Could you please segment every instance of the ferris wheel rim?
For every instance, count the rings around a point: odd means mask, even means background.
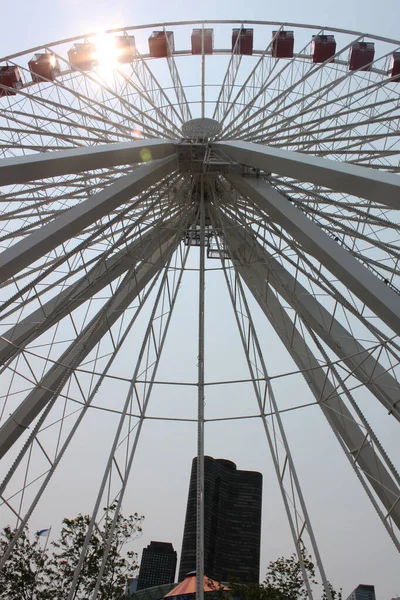
[[[155,22],[147,24],[136,25],[107,29],[103,30],[105,34],[121,33],[157,27],[168,27],[184,25],[216,24],[219,25],[225,24],[244,25],[260,25],[290,27],[297,27],[302,29],[323,30],[357,36],[364,36],[377,41],[387,42],[400,46],[400,39],[389,38],[360,31],[315,24],[308,24],[296,22],[284,21],[244,20],[237,19],[227,20],[215,19],[217,20],[201,20],[173,21]],[[95,31],[83,34],[49,42],[41,45],[34,46],[20,52],[0,57],[0,62],[11,60],[25,54],[34,52],[60,44],[75,42],[84,38],[93,38],[99,33]]]

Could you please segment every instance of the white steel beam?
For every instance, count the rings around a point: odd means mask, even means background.
[[[153,161],[136,169],[131,174],[123,176],[105,189],[61,214],[48,224],[7,249],[0,256],[0,282],[2,283],[33,262],[65,241],[78,233],[97,220],[102,218],[117,208],[174,171],[177,167],[177,159],[174,155],[161,160]]]
[[[218,142],[214,145],[220,148],[231,158],[239,163],[282,175],[333,189],[334,191],[347,193],[383,204],[396,209],[400,209],[400,179],[398,175],[347,163],[333,161],[312,156],[248,142],[234,141],[236,142]]]
[[[0,429],[0,460],[14,443],[51,400],[57,397],[67,379],[76,367],[80,364],[112,326],[121,316],[125,310],[166,263],[181,241],[176,235],[161,246],[156,235],[152,244],[138,269],[129,271],[113,297],[108,302],[91,320],[58,360],[44,376],[36,388],[31,391]]]
[[[157,233],[154,227],[146,234],[137,238],[126,247],[116,253],[106,260],[101,260],[97,263],[79,280],[54,297],[43,304],[11,328],[0,337],[0,365],[3,365],[21,351],[32,341],[77,308],[86,301],[129,269],[142,256],[138,252],[142,251],[148,242],[157,235],[160,245],[174,237],[175,233],[174,229],[163,229]]]
[[[346,250],[329,237],[318,225],[309,219],[266,181],[260,178],[246,177],[229,174],[225,177],[241,194],[250,198],[265,214],[266,219],[270,218],[281,226],[311,255],[333,274],[395,332],[400,335],[400,297],[357,260]]]
[[[236,244],[247,245],[251,258],[252,273],[259,282],[263,282],[265,295],[267,291],[267,285],[272,286],[328,346],[343,362],[357,379],[359,379],[395,418],[400,421],[400,386],[396,379],[374,358],[373,354],[360,343],[322,304],[278,261],[269,252],[247,231],[234,227],[227,229],[226,238]],[[230,218],[228,223],[235,223]]]
[[[0,186],[19,184],[39,179],[54,177],[90,170],[113,167],[119,165],[139,163],[152,159],[160,159],[172,155],[175,151],[175,144],[173,140],[139,140],[131,142],[99,145],[93,147],[89,146],[73,149],[39,153],[0,160]]]
[[[174,55],[174,51],[164,26],[164,31],[167,49],[167,61],[175,91],[178,102],[179,109],[182,116],[182,122],[184,123],[192,118],[192,114],[186,95],[175,60]]]
[[[400,531],[400,488],[382,462],[369,440],[366,444],[366,436],[348,409],[325,372],[283,307],[275,294],[263,278],[259,277],[246,251],[248,247],[244,247],[240,237],[235,239],[236,233],[226,229],[229,250],[238,271],[262,310],[269,320],[299,369],[303,372],[305,379],[334,432],[345,444],[349,454],[355,460],[387,511],[391,510],[391,517]]]

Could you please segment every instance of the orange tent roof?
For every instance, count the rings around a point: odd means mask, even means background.
[[[186,578],[168,593],[163,598],[170,598],[183,595],[194,594],[196,593],[196,572],[190,572],[186,577]],[[227,587],[213,580],[206,576],[204,576],[204,592],[211,592],[219,590],[230,590]]]

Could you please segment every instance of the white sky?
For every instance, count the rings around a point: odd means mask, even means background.
[[[7,26],[3,25],[0,40],[0,56],[67,37],[116,27],[176,20],[215,19],[277,20],[342,27],[400,39],[400,3],[396,0],[369,3],[358,0],[337,0],[333,2],[288,1],[275,3],[202,0],[198,3],[154,1],[137,3],[124,0],[37,0],[33,2],[15,0],[7,6]],[[360,583],[375,583],[378,600],[388,600],[400,593],[400,566],[397,553],[341,453],[331,432],[315,407],[288,414],[285,420],[310,513],[318,538],[327,574],[335,587],[343,587],[344,598]],[[194,425],[167,424],[154,421],[146,424],[132,475],[132,481],[124,507],[124,513],[138,511],[146,516],[143,536],[133,547],[138,552],[153,539],[173,542],[175,549],[180,552],[191,462],[196,450],[196,429]],[[240,469],[260,470],[264,476],[263,534],[261,574],[270,560],[292,552],[289,535],[260,423],[253,421],[243,426],[236,422],[225,425],[219,434],[216,425],[208,425],[206,433],[206,453],[216,457],[225,457],[235,461]],[[77,436],[74,452],[66,459],[70,474],[67,487],[60,473],[50,490],[55,502],[47,502],[35,512],[33,523],[38,529],[54,525],[64,516],[71,517],[78,512],[90,512],[93,500],[93,490],[101,474],[101,457],[107,450],[105,442],[111,428],[111,417],[101,414]],[[237,338],[225,308],[227,299],[219,288],[213,286],[213,274],[208,274],[207,290],[210,294],[207,305],[207,341],[209,352],[206,373],[208,379],[236,377],[242,367],[239,344],[233,349]],[[185,275],[185,290],[176,307],[183,319],[173,325],[158,379],[171,378],[170,371],[174,371],[174,379],[195,380],[196,354],[193,323],[196,319],[197,291],[192,273]],[[380,407],[369,407],[369,416],[376,417],[376,432],[383,435],[385,446],[399,468],[398,428]],[[270,373],[282,372],[291,365],[286,358],[275,351],[277,341],[270,329],[260,324],[260,333],[264,338]],[[238,387],[228,395],[211,390],[206,397],[206,406],[233,412],[240,410],[243,392]],[[299,404],[310,400],[305,387],[285,380],[277,385],[276,394],[282,398],[297,396]],[[195,410],[196,389],[174,391],[173,405],[176,411]],[[155,390],[154,415],[164,409],[164,391]],[[56,496],[57,485],[63,489],[62,497]]]

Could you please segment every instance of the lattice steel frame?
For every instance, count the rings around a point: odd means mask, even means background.
[[[209,102],[223,130],[214,140],[190,142],[203,159],[183,170],[180,158],[189,144],[180,141],[180,128],[194,113],[177,60],[188,51],[175,52],[167,40],[167,61],[175,97],[173,101],[151,69],[149,57],[136,50],[130,77],[119,67],[112,81],[106,81],[101,72],[89,73],[72,68],[57,48],[82,38],[73,38],[45,46],[63,63],[62,78],[36,89],[26,78],[15,100],[0,109],[4,125],[0,146],[13,156],[0,160],[0,183],[6,205],[0,259],[0,283],[8,292],[0,314],[16,320],[0,337],[0,375],[11,378],[22,373],[29,386],[27,395],[0,428],[0,453],[2,457],[22,438],[19,454],[0,486],[1,501],[18,517],[19,528],[0,565],[7,559],[108,372],[144,303],[158,289],[138,360],[134,370],[70,594],[72,599],[110,473],[117,473],[117,520],[190,246],[197,233],[200,247],[199,281],[197,539],[197,599],[203,599],[204,549],[204,372],[205,264],[207,247],[214,238],[229,293],[288,518],[310,599],[312,595],[302,560],[303,535],[308,534],[328,598],[330,591],[286,435],[243,285],[250,291],[304,378],[398,550],[400,546],[400,477],[352,394],[356,384],[367,388],[394,418],[400,421],[400,387],[397,379],[400,351],[399,253],[392,235],[400,229],[399,133],[395,128],[399,94],[388,74],[389,49],[371,63],[368,74],[347,71],[345,57],[353,42],[365,39],[362,33],[331,29],[352,39],[336,52],[333,64],[309,64],[309,44],[285,64],[271,59],[271,41],[264,50],[254,52],[258,62],[239,84],[242,59],[237,42],[232,52],[215,49],[215,54],[229,54],[229,63],[214,102],[206,99],[204,36],[202,41],[200,111],[204,118]],[[83,408],[54,456],[39,440],[40,431],[60,397],[67,401],[72,380],[81,388]],[[21,493],[7,495],[7,488],[36,442],[51,466],[26,512],[21,512],[26,481]],[[51,342],[47,358],[32,351],[32,344],[70,317],[77,336],[55,360]],[[79,327],[73,313],[107,286],[111,289],[109,300]],[[98,374],[94,367],[102,361],[101,342],[109,335],[114,349]],[[81,372],[95,376],[87,393],[79,383]],[[96,599],[109,547],[109,538],[92,600]],[[137,419],[135,437],[120,438],[124,426],[131,432],[131,419]],[[135,300],[139,302],[127,325],[120,319]],[[366,36],[396,50],[398,41]],[[141,398],[136,386],[144,373],[145,394]],[[33,361],[46,358],[41,376]],[[9,64],[19,64],[20,54],[7,57]],[[97,353],[85,371],[85,360],[93,351]],[[116,451],[124,452],[125,466],[121,467]],[[280,31],[284,24],[259,22],[253,25],[274,25]],[[164,28],[199,22],[165,23]],[[318,299],[318,291],[330,299],[326,305]],[[318,90],[306,87],[321,78]],[[109,32],[127,34],[137,27]],[[365,331],[375,342],[362,341]],[[97,248],[97,257],[91,259],[89,250]]]

